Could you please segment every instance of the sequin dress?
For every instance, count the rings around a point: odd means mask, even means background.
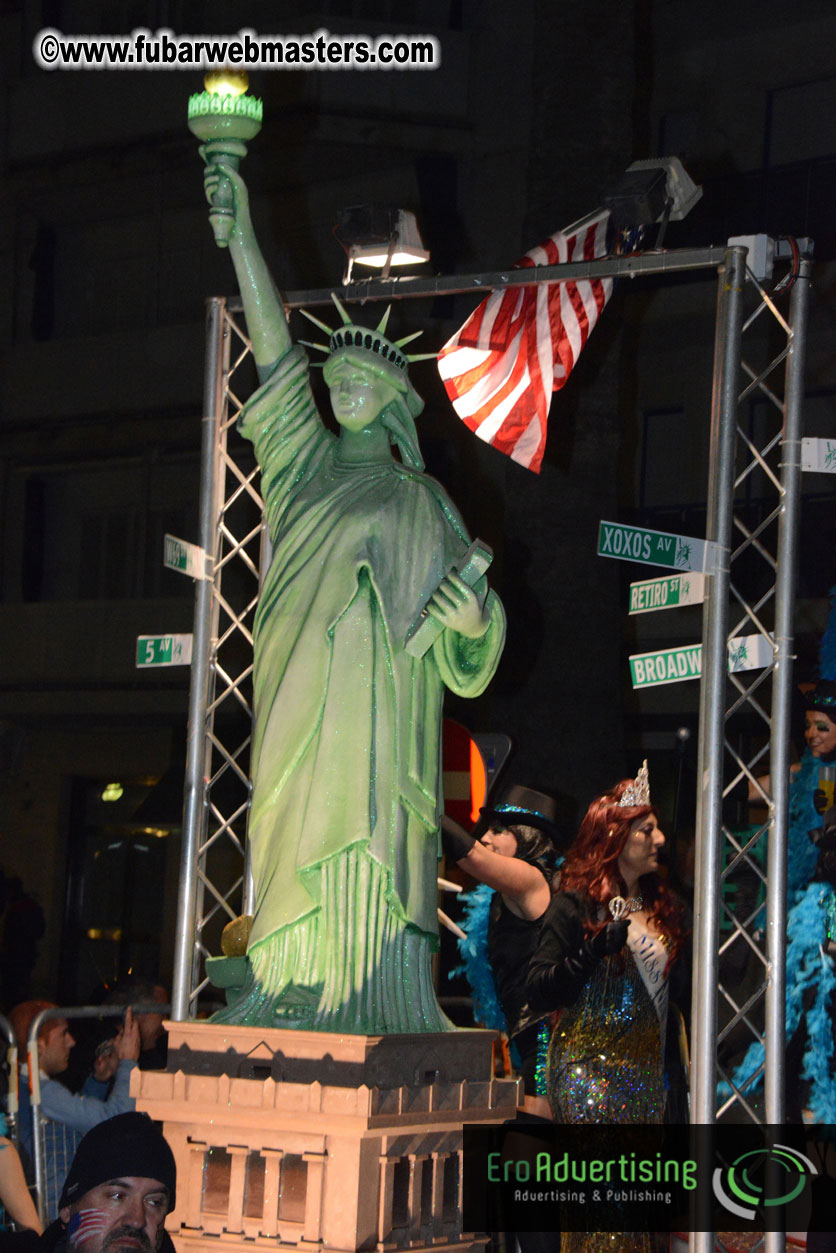
[[[638,954],[632,948],[639,940],[649,948],[655,947],[647,932],[641,937],[630,936],[630,956],[623,952],[601,960],[592,968],[587,985],[577,1001],[563,1009],[550,1042],[547,1078],[549,1097],[556,1121],[570,1123],[662,1123],[664,1114],[665,1088],[662,1044],[667,1003],[667,987],[663,980],[654,999],[641,973]]]
[[[560,1012],[550,1041],[546,1074],[547,1091],[556,1123],[663,1123],[665,1107],[664,1043],[667,1009],[666,953],[663,942],[635,918],[631,922],[628,944],[620,953],[581,966],[570,963],[564,978],[554,980],[556,999],[551,1008]],[[548,968],[560,970],[562,962],[578,953],[585,935],[584,920],[588,915],[583,903],[571,894],[562,893],[555,897],[545,919],[538,953],[531,967],[535,981]],[[649,1253],[657,1248],[658,1238],[652,1233],[635,1232],[563,1233],[560,1253],[616,1253]]]

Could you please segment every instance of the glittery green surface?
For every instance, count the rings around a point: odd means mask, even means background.
[[[392,459],[345,461],[341,443],[325,429],[314,406],[304,351],[291,347],[244,410],[240,430],[256,446],[273,552],[255,619],[253,794],[249,833],[256,901],[250,945],[251,982],[241,999],[216,1020],[367,1033],[437,1031],[450,1026],[437,1005],[430,978],[430,960],[437,943],[437,876],[442,698],[445,686],[461,696],[478,696],[493,675],[504,642],[504,616],[498,599],[481,583],[491,621],[485,634],[473,639],[446,628],[423,658],[415,658],[403,646],[408,630],[430,595],[469,545],[469,536],[441,485]]]

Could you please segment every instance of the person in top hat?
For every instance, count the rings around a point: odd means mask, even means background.
[[[487,946],[497,997],[519,1060],[524,1086],[523,1110],[542,1117],[550,1116],[546,1099],[537,1093],[536,1073],[540,1022],[530,1011],[524,992],[528,963],[535,950],[541,920],[549,904],[558,858],[557,847],[563,842],[555,820],[556,806],[552,797],[530,788],[513,784],[497,805],[483,807],[472,835],[445,816],[442,820],[442,842],[446,857],[474,879],[495,889],[489,916]]]
[[[173,1253],[173,1245],[164,1227],[165,1217],[174,1207],[176,1196],[176,1167],[171,1149],[154,1122],[146,1114],[130,1111],[100,1123],[85,1135],[78,1146],[61,1193],[58,1219],[45,1231],[37,1247],[55,1253]]]

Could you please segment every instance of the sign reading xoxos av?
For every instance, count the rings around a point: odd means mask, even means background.
[[[714,567],[717,546],[711,542],[687,536],[619,524],[601,520],[599,527],[597,555],[646,564],[659,565],[682,571],[708,572]]]

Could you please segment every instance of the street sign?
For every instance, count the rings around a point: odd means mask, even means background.
[[[634,689],[673,683],[700,677],[702,644],[695,644],[681,647],[659,650],[629,657],[632,685]],[[774,657],[774,650],[769,641],[761,634],[733,638],[728,645],[728,668],[730,673],[764,668],[770,664]]]
[[[705,585],[704,574],[691,572],[686,574],[669,576],[630,584],[629,615],[703,603],[705,594]]]
[[[813,472],[836,473],[836,440],[806,437],[801,440],[802,445],[801,464],[803,471]]]
[[[191,661],[193,636],[189,634],[147,635],[137,637],[136,664],[137,668],[188,665]]]
[[[629,660],[633,689],[648,687],[699,678],[701,670],[701,643],[688,646],[668,649],[636,655],[630,655]]]
[[[202,548],[166,533],[164,539],[164,566],[196,579],[204,579],[211,578],[208,568],[209,564],[207,555]]]
[[[624,525],[602,520],[599,525],[598,555],[647,564],[666,566],[675,570],[706,572],[714,568],[716,544],[687,536]]]

